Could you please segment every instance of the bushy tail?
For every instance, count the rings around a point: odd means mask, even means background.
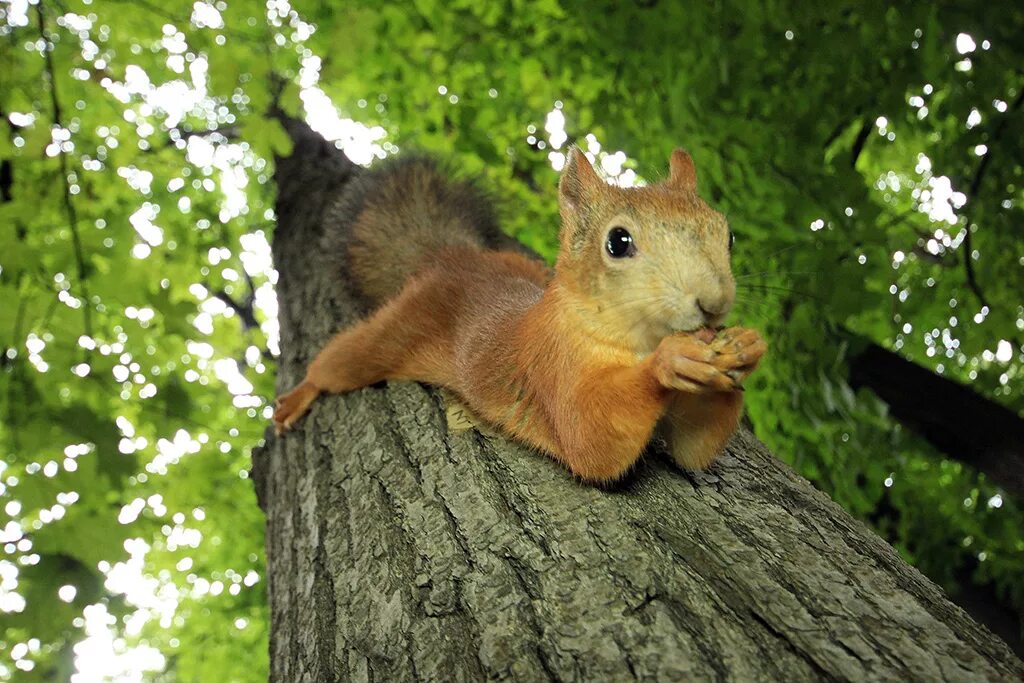
[[[351,180],[331,210],[324,247],[341,256],[345,254],[348,273],[361,294],[376,305],[396,295],[409,277],[421,267],[425,257],[441,248],[456,246],[486,248],[501,244],[504,239],[499,229],[493,205],[487,196],[471,182],[453,179],[437,160],[421,156],[405,156],[382,162]]]

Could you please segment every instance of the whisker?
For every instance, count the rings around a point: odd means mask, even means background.
[[[799,244],[792,244],[775,251],[760,258],[763,260],[769,260],[777,256],[803,245]]]
[[[820,302],[825,300],[820,297],[811,293],[784,287],[768,285],[752,284],[739,285],[738,283],[737,288],[741,288],[748,291],[759,291],[765,294],[776,294],[780,295],[784,293],[800,296],[815,300]]]
[[[762,299],[754,299],[737,297],[733,309],[747,307],[756,308],[763,311],[764,310],[777,307],[779,302],[777,301],[770,301]]]
[[[606,305],[602,307],[602,312],[611,311],[631,305],[646,304],[665,299],[663,294],[656,294],[642,297],[636,297]]]
[[[819,275],[821,271],[764,271],[757,273],[745,273],[734,277],[736,281],[767,275],[775,275],[779,276],[792,275]]]

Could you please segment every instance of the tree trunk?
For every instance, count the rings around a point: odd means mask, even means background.
[[[902,561],[893,549],[769,454],[748,432],[739,433],[710,473],[687,475],[652,455],[628,481],[609,491],[581,485],[553,460],[476,430],[449,432],[440,396],[419,384],[398,382],[320,400],[295,431],[254,452],[254,479],[267,520],[268,579],[271,608],[271,679],[275,681],[536,680],[958,680],[1021,680],[1024,663],[944,596],[940,589]],[[309,359],[338,327],[354,320],[356,307],[317,246],[322,223],[346,218],[323,214],[328,201],[358,169],[303,124],[288,119],[295,152],[278,163],[278,226],[274,241],[283,350],[277,383],[282,390],[299,380]]]

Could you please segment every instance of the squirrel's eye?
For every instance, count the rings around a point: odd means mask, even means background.
[[[735,243],[736,239],[735,233],[730,230],[728,237],[728,247],[730,252],[731,252]]]
[[[620,258],[633,256],[636,251],[631,234],[625,228],[619,227],[614,227],[609,231],[605,246],[606,250],[611,257],[616,258]]]

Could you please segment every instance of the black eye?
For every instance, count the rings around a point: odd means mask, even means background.
[[[609,231],[605,247],[609,255],[614,258],[632,257],[636,251],[631,234],[625,228],[619,227],[614,227]]]
[[[735,233],[730,229],[728,239],[729,239],[728,246],[730,252],[731,252],[735,243],[736,239]]]

